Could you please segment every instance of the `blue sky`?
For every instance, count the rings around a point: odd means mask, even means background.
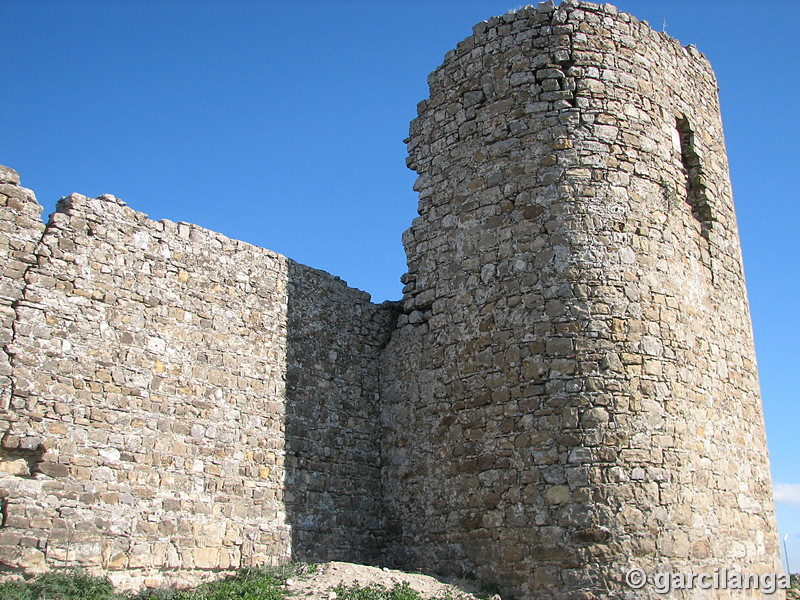
[[[0,113],[3,140],[0,163],[16,168],[49,214],[61,195],[113,193],[152,218],[193,222],[336,274],[379,300],[399,299],[405,260],[400,237],[416,214],[414,174],[406,169],[404,140],[417,103],[427,96],[426,76],[477,22],[521,5],[512,1],[260,1],[138,1],[0,0],[0,21],[5,25],[0,47],[5,92]],[[800,465],[798,434],[800,407],[791,373],[798,373],[794,348],[799,338],[800,173],[798,80],[800,1],[785,0],[757,3],[747,0],[619,0],[615,5],[707,54],[717,74],[754,326],[780,527],[788,539],[792,571],[800,571]]]

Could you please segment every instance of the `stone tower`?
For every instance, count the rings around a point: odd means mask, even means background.
[[[452,572],[471,572],[524,599],[659,597],[651,587],[632,592],[622,581],[627,569],[695,573],[724,568],[756,573],[780,571],[767,454],[752,335],[715,80],[708,62],[693,46],[687,47],[610,6],[567,0],[558,7],[545,3],[480,23],[429,78],[430,98],[420,104],[409,137],[409,166],[418,173],[419,216],[404,236],[408,262],[400,324],[383,356],[384,484],[391,555],[404,565],[434,565]],[[673,593],[676,598],[729,597],[698,589]]]

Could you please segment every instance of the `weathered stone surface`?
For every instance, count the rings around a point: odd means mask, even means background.
[[[13,169],[4,165],[0,165],[0,184],[6,184],[19,185],[20,181],[19,174]]]
[[[388,555],[402,565],[474,572],[517,597],[542,599],[624,597],[623,572],[632,567],[695,573],[721,565],[747,572],[780,570],[755,362],[714,75],[703,56],[613,8],[575,0],[526,8],[482,24],[429,76],[430,94],[410,128],[408,165],[418,172],[419,216],[404,236],[410,270],[404,277],[404,322],[383,354],[384,488],[390,532]],[[674,598],[715,598],[715,592],[673,591]],[[645,588],[634,597],[658,596]]]
[[[383,562],[454,574],[472,573],[521,599],[659,598],[652,590],[628,591],[621,578],[629,568],[690,573],[723,568],[756,573],[780,569],[755,361],[714,77],[704,57],[608,5],[566,0],[529,7],[480,23],[429,78],[431,92],[411,126],[408,164],[418,172],[419,216],[402,238],[409,258],[402,303],[376,304],[335,277],[189,223],[154,222],[113,196],[64,198],[45,227],[39,219],[41,208],[13,170],[0,167],[0,562],[6,572],[29,573],[76,564],[108,575],[118,584],[190,582],[206,574],[291,559]],[[694,589],[673,598],[712,598],[717,593]]]
[[[295,558],[310,560],[346,558],[376,562],[385,543],[380,493],[380,435],[377,358],[394,321],[394,312],[371,304],[368,295],[323,272],[299,265],[277,254],[192,225],[150,221],[110,195],[92,199],[75,194],[61,201],[48,226],[15,227],[19,211],[5,207],[0,225],[11,234],[6,261],[14,258],[14,247],[27,251],[12,280],[6,350],[10,377],[0,453],[0,491],[7,499],[5,530],[42,538],[42,557],[30,553],[20,541],[2,561],[19,567],[80,565],[109,571],[116,582],[131,585],[159,576],[161,568],[177,569],[187,581],[202,570],[216,571]],[[22,206],[38,216],[39,206]]]

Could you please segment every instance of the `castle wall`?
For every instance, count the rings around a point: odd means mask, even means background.
[[[45,228],[40,219],[41,209],[32,192],[19,186],[19,176],[14,170],[0,166],[0,207],[4,213],[0,221],[0,347],[4,348],[0,360],[0,409],[8,409],[11,390],[11,358],[8,354],[7,345],[13,336],[14,322],[16,317],[15,306],[22,294],[24,275],[27,269],[36,262],[35,249]]]
[[[293,559],[306,561],[345,560],[368,564],[380,564],[386,542],[381,480],[381,454],[380,388],[378,358],[388,340],[397,317],[395,309],[369,303],[369,294],[348,288],[342,281],[326,273],[289,261],[289,280],[287,364],[287,414],[285,435],[287,460],[286,494],[289,520],[292,526]]]
[[[409,139],[409,166],[418,172],[419,215],[403,238],[408,256],[403,316],[384,356],[385,485],[391,556],[404,565],[473,573],[522,598],[594,598],[627,590],[621,578],[629,568],[688,573],[724,568],[771,573],[780,569],[754,352],[714,76],[703,56],[611,7],[566,0],[557,9],[548,3],[480,23],[429,78],[430,98],[422,102]],[[639,598],[658,597],[651,588],[637,592]]]
[[[6,274],[15,295],[12,326],[5,329],[11,363],[10,408],[3,413],[6,474],[0,481],[4,517],[0,534],[0,559],[7,567],[33,572],[56,566],[79,566],[108,572],[116,583],[187,581],[205,572],[287,561],[290,557],[374,560],[382,544],[378,455],[377,370],[373,365],[390,315],[369,302],[369,297],[329,275],[294,263],[279,255],[186,223],[153,222],[110,195],[94,199],[73,195],[62,200],[34,250],[44,226],[34,220],[42,210],[34,201],[2,208],[3,226],[14,249]]]
[[[703,56],[609,6],[566,0],[522,9],[480,24],[429,78],[430,94],[411,126],[409,166],[418,172],[419,214],[403,238],[408,258],[402,309],[377,305],[333,276],[193,225],[149,220],[112,196],[63,198],[46,227],[39,220],[41,208],[12,171],[0,167],[0,517],[0,568],[19,575],[59,566],[84,566],[125,585],[182,582],[242,566],[298,560],[350,560],[477,576],[519,599],[659,598],[652,587],[633,592],[623,582],[625,571],[696,573],[718,569],[760,573],[780,570],[753,343],[714,76]],[[673,591],[672,598],[724,598],[726,591]]]

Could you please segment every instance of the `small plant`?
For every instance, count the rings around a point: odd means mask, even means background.
[[[410,587],[408,583],[397,583],[391,588],[378,584],[372,584],[364,586],[357,584],[348,587],[342,586],[338,586],[333,590],[336,594],[337,600],[422,600],[422,596]],[[448,593],[448,594],[434,598],[433,600],[458,600],[459,596]]]
[[[40,575],[29,581],[16,581],[0,584],[0,597],[4,600],[124,600],[124,597],[116,592],[108,579],[90,575],[78,569],[66,571],[55,571]]]
[[[13,581],[0,584],[0,598],[8,600],[27,600],[34,597],[30,595],[27,584],[21,581]]]
[[[283,600],[286,596],[284,585],[288,578],[312,575],[317,571],[317,565],[301,563],[297,563],[276,567],[267,567],[242,569],[232,576],[224,579],[203,584],[192,590],[154,589],[126,593],[116,592],[110,582],[105,577],[94,577],[78,569],[54,571],[38,576],[30,581],[13,581],[0,584],[0,600]]]
[[[349,587],[341,586],[337,586],[334,590],[337,595],[337,600],[420,600],[420,595],[410,587],[406,582],[402,584],[395,584],[392,588],[388,588],[382,585],[374,584],[363,586],[357,584]]]
[[[286,596],[284,585],[289,577],[302,577],[313,574],[317,569],[317,565],[301,563],[295,563],[276,567],[243,568],[234,575],[221,580],[206,583],[188,591],[162,590],[146,590],[129,597],[129,600],[283,600]]]
[[[286,597],[282,587],[283,581],[260,569],[250,569],[222,580],[204,584],[189,592],[176,596],[176,600],[281,600]]]
[[[181,592],[168,588],[159,588],[157,589],[150,589],[142,591],[138,593],[129,593],[126,600],[176,600]]]

